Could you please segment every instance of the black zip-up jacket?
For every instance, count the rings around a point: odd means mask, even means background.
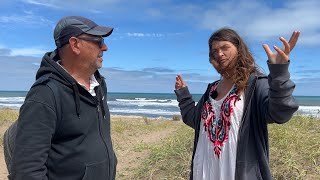
[[[288,64],[268,64],[270,73],[267,79],[266,76],[250,75],[249,84],[245,91],[245,100],[243,117],[240,124],[237,146],[235,178],[235,180],[253,180],[257,179],[270,180],[272,179],[269,167],[269,153],[268,136],[267,123],[284,123],[291,119],[294,112],[298,109],[298,105],[292,95],[295,85],[290,79],[290,75],[288,71],[289,62]],[[199,101],[196,106],[194,101],[187,87],[175,91],[181,112],[183,121],[189,126],[195,129],[194,142],[194,146],[191,165],[190,179],[193,179],[193,160],[197,146],[199,135],[199,131],[201,123],[200,113],[204,103],[207,99],[209,95],[210,84],[209,83],[207,90]]]
[[[115,179],[117,160],[112,145],[110,133],[110,115],[106,100],[107,90],[105,81],[98,71],[94,75],[100,84],[95,90],[97,96],[93,96],[79,84],[56,62],[59,58],[56,53],[46,53],[42,61],[36,76],[36,81],[31,88],[26,97],[25,101],[20,110],[15,146],[13,156],[12,172],[9,176],[9,180],[102,180]]]

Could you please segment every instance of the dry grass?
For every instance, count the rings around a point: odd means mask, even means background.
[[[295,116],[288,123],[280,125],[273,124],[269,126],[270,154],[270,166],[273,178],[281,180],[284,179],[311,179],[309,180],[319,179],[320,175],[320,119],[316,119],[312,117],[299,116]],[[188,175],[190,170],[190,161],[192,152],[193,132],[188,126],[182,125],[177,125],[178,130],[176,134],[168,139],[164,143],[156,145],[146,145],[142,147],[151,150],[149,157],[137,168],[135,174],[137,179],[188,179]]]
[[[320,120],[312,117],[298,116],[294,116],[288,123],[281,125],[270,125],[269,128],[270,152],[270,165],[271,169],[274,179],[318,179],[320,175]]]
[[[1,125],[7,122],[11,122],[15,121],[18,117],[19,113],[17,110],[9,109],[0,109],[0,125]]]
[[[121,116],[119,117],[112,117],[112,137],[114,142],[114,146],[121,160],[121,153],[123,153],[123,162],[118,162],[122,167],[118,167],[117,179],[188,179],[188,175],[190,171],[190,162],[192,153],[193,137],[193,130],[188,127],[179,121],[150,119],[146,117],[131,117]],[[274,179],[311,179],[319,179],[320,175],[320,119],[316,119],[312,117],[300,116],[294,116],[288,123],[281,125],[273,124],[269,126],[270,164],[271,171]],[[0,124],[3,130],[18,118],[18,111],[7,109],[0,109]],[[135,155],[126,162],[127,157]]]
[[[190,164],[192,148],[193,140],[193,130],[185,125],[180,123],[176,125],[177,132],[160,144],[146,145],[143,147],[149,149],[150,153],[149,157],[137,168],[133,179],[187,179],[188,175],[190,171]]]

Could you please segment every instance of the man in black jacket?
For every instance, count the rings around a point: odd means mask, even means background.
[[[102,66],[102,60],[103,52],[108,50],[103,38],[112,34],[113,28],[101,26],[86,18],[78,16],[66,16],[59,21],[54,31],[54,38],[57,49],[44,55],[42,62],[36,76],[36,81],[31,88],[20,111],[11,169],[8,177],[12,180],[42,180],[46,179],[55,180],[75,180],[79,179],[90,180],[98,180],[115,179],[117,160],[112,145],[110,133],[110,115],[106,100],[107,89],[105,81],[98,71]]]

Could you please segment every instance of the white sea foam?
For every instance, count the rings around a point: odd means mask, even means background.
[[[309,115],[315,117],[320,118],[320,106],[299,106],[299,108],[297,112],[295,113],[298,114],[305,115]]]
[[[169,99],[145,98],[139,98],[129,99],[119,98],[114,100],[108,100],[108,104],[111,112],[116,114],[118,113],[131,115],[132,114],[139,114],[141,115],[146,114],[162,116],[169,116],[181,114],[180,113],[177,100],[168,98]],[[25,97],[16,96],[18,97],[0,97],[0,108],[6,108],[19,109],[23,103],[25,99]],[[294,114],[301,115],[305,115],[320,118],[320,106],[300,106],[298,111]]]
[[[120,109],[116,108],[118,109],[110,109],[111,114],[112,113],[116,113],[131,114],[147,114],[168,116],[175,115],[180,115],[180,112],[178,111],[169,111],[158,109]]]
[[[10,104],[0,103],[0,108],[6,108],[15,109],[19,109],[20,108],[22,104],[18,103],[20,104]]]
[[[18,102],[22,102],[23,103],[25,99],[25,97],[0,97],[0,102],[13,102],[11,101]]]
[[[116,101],[108,101],[108,104],[117,105],[127,105],[143,107],[144,106],[166,106],[177,107],[178,105],[178,104],[177,100],[173,99],[167,99],[163,100],[155,99],[137,98],[133,99],[116,99]]]

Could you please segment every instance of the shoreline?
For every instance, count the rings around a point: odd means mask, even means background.
[[[111,121],[112,119],[113,118],[122,118],[126,117],[124,118],[137,119],[141,119],[156,120],[172,120],[172,118],[162,117],[164,116],[152,117],[145,116],[133,115],[114,115],[110,114]],[[174,116],[173,114],[172,116]]]

